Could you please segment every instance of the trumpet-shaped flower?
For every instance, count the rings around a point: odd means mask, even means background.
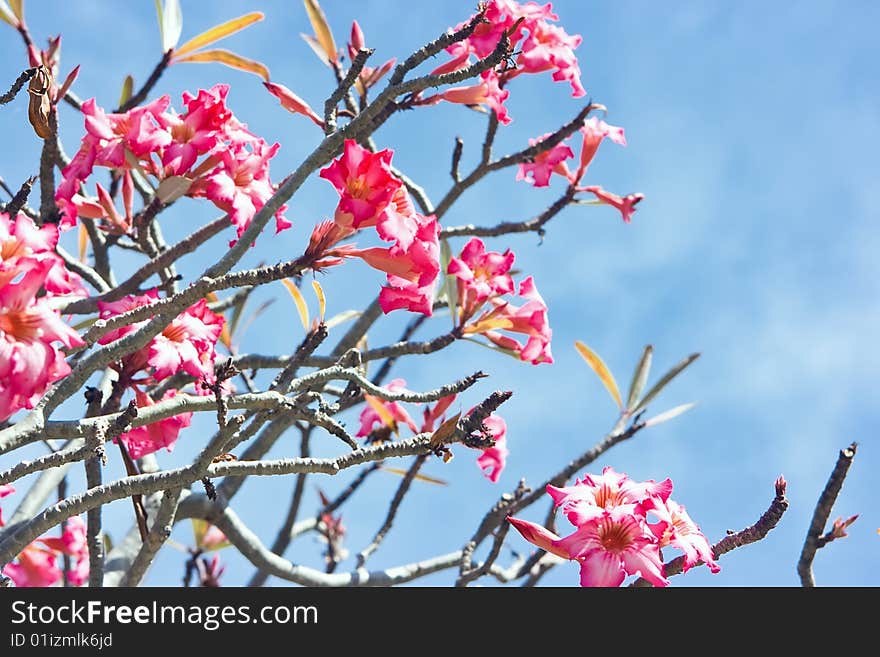
[[[383,400],[373,396],[370,403],[365,406],[360,415],[360,427],[355,437],[369,437],[376,428],[386,428],[397,433],[400,424],[406,425],[414,432],[418,431],[417,426],[409,414],[399,402]],[[406,381],[400,377],[391,381],[383,387],[391,392],[406,391]]]
[[[132,429],[120,435],[118,439],[124,443],[132,459],[138,459],[164,448],[169,452],[171,452],[181,430],[191,424],[192,412],[180,414]],[[151,397],[138,389],[136,389],[136,403],[139,408],[147,408],[155,404]],[[174,390],[169,390],[162,399],[173,399],[176,394]]]
[[[630,223],[633,215],[636,210],[636,205],[644,199],[644,194],[640,193],[635,193],[622,197],[607,191],[599,186],[589,186],[582,189],[582,190],[593,194],[600,201],[617,209],[621,214],[622,219],[626,223]]]
[[[516,287],[509,273],[515,259],[514,253],[508,248],[504,253],[487,251],[482,240],[475,237],[466,243],[458,257],[452,256],[447,269],[449,275],[455,276],[458,290],[458,298],[462,308],[461,321],[466,322],[487,300],[503,295],[513,293]]]
[[[489,434],[494,440],[494,445],[483,450],[481,455],[477,459],[477,464],[483,472],[487,479],[493,483],[497,482],[506,465],[506,460],[509,453],[506,442],[507,427],[504,418],[492,413],[483,423]]]
[[[52,263],[45,280],[44,285],[48,296],[57,295],[69,295],[88,296],[79,276],[68,270],[63,260],[54,251],[60,235],[57,225],[47,223],[39,227],[26,215],[20,213],[13,219],[8,214],[0,212],[0,287],[4,286],[30,266],[35,261],[46,261]]]
[[[341,196],[335,214],[335,221],[344,228],[357,229],[376,225],[382,218],[403,183],[391,173],[391,160],[394,152],[387,149],[374,153],[362,147],[355,141],[350,139],[345,141],[343,154],[328,166],[320,171],[319,175],[330,182]]]
[[[0,286],[0,420],[5,420],[21,408],[31,408],[51,383],[67,375],[71,369],[55,342],[70,348],[84,344],[77,332],[65,324],[46,298],[36,296],[55,264],[47,259],[43,261],[23,259],[20,263],[23,275],[19,278]]]
[[[575,157],[572,149],[564,143],[560,143],[540,153],[530,162],[521,163],[515,179],[529,182],[536,187],[542,187],[549,186],[551,174],[555,173],[566,176],[567,172],[565,164],[565,160]],[[549,132],[538,139],[529,139],[529,145],[534,146],[550,136]]]
[[[498,75],[494,71],[490,70],[482,72],[479,84],[451,88],[437,95],[424,99],[423,104],[435,104],[442,100],[453,103],[493,110],[501,124],[507,125],[512,122],[504,103],[510,95],[509,90],[502,89]]]
[[[708,542],[681,506],[669,498],[673,483],[668,479],[658,483],[652,481],[636,482],[606,466],[601,475],[586,475],[572,486],[562,487],[548,486],[546,490],[576,528],[573,533],[563,538],[541,526],[518,518],[507,518],[526,540],[549,552],[581,564],[581,586],[619,586],[629,574],[641,576],[656,586],[667,586],[659,549],[668,546],[678,547],[685,553],[685,570],[702,561],[715,573],[719,571]],[[660,521],[650,524],[646,516],[650,513],[656,515]]]

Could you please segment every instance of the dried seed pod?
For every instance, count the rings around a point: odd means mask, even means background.
[[[42,139],[48,139],[53,135],[49,120],[51,109],[50,90],[52,86],[52,73],[45,65],[41,65],[29,83],[28,87],[29,99],[28,118],[36,133]]]

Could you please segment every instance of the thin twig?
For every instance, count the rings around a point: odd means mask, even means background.
[[[797,566],[797,571],[803,587],[815,587],[815,582],[812,570],[812,564],[827,522],[857,451],[857,443],[853,442],[850,446],[840,451],[837,461],[829,479],[821,494],[814,510],[813,516]]]

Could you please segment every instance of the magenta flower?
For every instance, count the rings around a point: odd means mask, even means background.
[[[163,177],[174,175],[183,175],[193,167],[199,156],[209,153],[222,143],[223,132],[233,113],[226,107],[225,100],[229,90],[229,84],[216,84],[209,90],[200,90],[195,98],[187,92],[183,92],[183,102],[186,106],[186,114],[180,115],[169,112],[162,113],[157,118],[161,126],[171,134],[171,141],[162,151]]]
[[[605,510],[597,517],[581,526],[572,534],[556,542],[557,547],[568,553],[570,559],[579,561],[581,569],[581,586],[619,586],[628,574],[641,576],[656,586],[667,586],[668,582],[663,574],[663,565],[655,538],[642,517],[621,509]]]
[[[513,294],[515,287],[509,272],[515,260],[515,254],[508,248],[504,253],[486,251],[484,242],[475,236],[465,244],[459,257],[451,257],[446,273],[456,277],[459,303],[462,307],[460,322],[465,323],[488,300],[506,294]]]
[[[464,334],[481,333],[492,342],[500,347],[514,352],[522,360],[536,365],[542,363],[553,363],[551,350],[552,330],[549,325],[546,304],[538,292],[532,277],[528,277],[520,283],[519,295],[527,300],[522,306],[517,306],[507,301],[495,300],[493,309],[484,313],[472,324],[464,327]],[[528,339],[524,344],[511,336],[500,333],[499,329],[526,335]]]
[[[355,437],[366,437],[373,433],[377,426],[381,428],[386,427],[396,432],[399,424],[406,424],[414,433],[418,431],[416,424],[408,413],[399,402],[383,400],[372,396],[368,403],[361,412],[359,419],[361,425]],[[389,382],[384,388],[392,392],[402,391],[406,389],[406,381],[400,377]],[[385,411],[380,413],[376,406],[381,407]]]
[[[495,112],[500,123],[507,125],[512,122],[503,103],[507,100],[510,94],[508,90],[502,88],[497,74],[493,70],[482,72],[480,84],[451,88],[439,94],[423,99],[422,104],[435,104],[441,100],[474,107],[487,108]]]
[[[701,562],[705,563],[713,574],[720,572],[720,568],[715,561],[711,545],[699,528],[686,511],[684,507],[672,500],[664,500],[657,498],[652,498],[646,508],[658,516],[662,522],[650,525],[658,539],[660,548],[671,545],[680,549],[684,552],[683,572]]]
[[[357,229],[376,225],[385,213],[395,195],[402,186],[402,182],[391,173],[391,160],[394,152],[388,149],[374,153],[360,146],[356,141],[350,139],[345,141],[343,154],[328,166],[320,171],[319,175],[330,182],[341,196],[335,214],[335,221],[344,228]]]
[[[574,50],[582,41],[581,35],[568,35],[562,27],[550,24],[543,20],[539,20],[530,24],[530,33],[521,46],[522,51],[517,60],[517,73],[539,73],[552,70],[552,80],[557,81],[567,81],[571,85],[573,98],[584,96],[586,92],[580,81],[581,71]]]
[[[612,141],[622,146],[627,146],[623,127],[612,126],[602,121],[595,116],[586,121],[580,131],[582,135],[582,143],[579,166],[576,173],[569,175],[570,182],[575,185],[579,183],[593,159],[602,141],[607,137]]]
[[[16,489],[12,485],[8,484],[0,485],[0,499],[14,493]],[[0,526],[2,526],[2,522],[0,522]]]
[[[600,201],[605,204],[610,205],[620,211],[622,218],[625,223],[630,223],[632,216],[636,210],[636,205],[644,199],[644,194],[640,193],[630,194],[624,197],[608,192],[599,186],[588,186],[579,191],[591,192]]]
[[[38,546],[35,541],[29,545],[16,557],[16,561],[8,564],[4,567],[2,573],[13,581],[16,587],[22,588],[31,587],[49,587],[61,580],[63,573],[57,565],[57,553],[52,550]]]
[[[81,517],[75,516],[67,520],[61,537],[47,537],[38,539],[31,543],[16,557],[16,561],[6,565],[2,572],[14,582],[17,587],[51,587],[63,578],[62,570],[57,566],[57,557],[62,554],[72,557],[72,567],[68,573],[70,583],[74,586],[80,586],[87,581],[89,572],[88,553],[85,524]],[[4,525],[0,518],[0,526]]]
[[[570,536],[562,538],[539,525],[516,518],[507,518],[526,540],[549,552],[581,564],[581,586],[619,586],[628,575],[641,576],[656,586],[667,586],[659,549],[671,545],[685,552],[685,570],[701,561],[706,563],[714,574],[719,571],[708,542],[681,506],[669,499],[672,489],[672,480],[636,482],[606,466],[601,475],[586,475],[572,486],[562,487],[548,486],[546,490],[576,529]],[[659,516],[659,522],[650,525],[646,519],[649,512]]]
[[[225,319],[208,309],[206,300],[202,299],[179,315],[146,346],[134,353],[127,355],[118,368],[122,377],[130,381],[132,376],[144,369],[153,368],[152,376],[157,381],[168,377],[181,370],[199,379],[205,377],[212,380],[216,343],[222,331]],[[154,289],[141,296],[129,295],[115,302],[98,302],[100,317],[106,319],[154,302],[158,299],[158,292]],[[113,342],[136,330],[144,324],[145,320],[114,329],[102,336],[99,342],[104,345]]]
[[[382,309],[385,314],[397,309],[404,309],[414,312],[419,312],[429,316],[433,314],[434,290],[440,269],[439,226],[433,214],[427,217],[415,214],[414,218],[417,226],[415,234],[408,248],[404,249],[399,242],[387,248],[352,249],[348,254],[362,259],[371,266],[387,274],[388,285],[381,288],[379,300]]]
[[[492,446],[483,450],[481,455],[477,459],[477,465],[482,469],[484,474],[492,483],[496,483],[505,467],[509,451],[506,444],[506,435],[507,427],[505,421],[499,415],[491,414],[483,423],[496,443]]]
[[[543,152],[536,156],[532,162],[523,162],[520,166],[515,180],[524,180],[532,184],[536,187],[542,187],[549,186],[551,174],[555,173],[566,176],[567,172],[564,161],[574,157],[572,149],[564,143],[560,143],[550,149]],[[550,136],[549,132],[538,139],[529,139],[529,145],[533,146]]]
[[[553,499],[556,506],[562,510],[573,525],[578,526],[600,515],[605,511],[620,507],[631,509],[648,499],[657,498],[662,505],[667,501],[672,490],[672,482],[669,478],[657,484],[652,480],[642,483],[631,480],[627,475],[615,472],[612,467],[604,467],[601,475],[585,475],[583,479],[577,480],[574,485],[566,487],[556,487],[548,484],[547,492]]]
[[[137,459],[157,451],[163,448],[171,452],[181,430],[191,424],[192,412],[179,414],[147,425],[134,428],[120,435],[119,439],[124,443],[132,459]],[[145,408],[156,404],[150,396],[136,389],[135,395],[138,408]],[[174,398],[177,393],[173,390],[169,390],[162,400]]]
[[[269,177],[269,161],[281,146],[277,143],[270,146],[262,138],[255,138],[246,142],[235,142],[219,153],[220,166],[193,185],[189,193],[194,196],[205,196],[220,209],[229,213],[231,222],[236,226],[238,238],[248,228],[254,216],[275,192]],[[282,215],[287,206],[282,206],[275,214],[277,233],[293,225]]]
[[[23,259],[19,262],[23,276],[0,287],[0,420],[5,420],[21,408],[32,408],[51,383],[69,374],[70,368],[56,342],[70,348],[84,344],[75,330],[63,323],[58,312],[52,308],[47,298],[36,296],[55,264],[49,260],[42,261]]]
[[[4,286],[21,273],[28,266],[25,261],[51,262],[52,266],[48,271],[44,285],[48,296],[60,294],[67,295],[88,296],[80,276],[68,270],[63,260],[54,252],[59,236],[58,226],[49,223],[39,227],[26,215],[20,212],[14,220],[7,214],[0,212],[0,287]]]

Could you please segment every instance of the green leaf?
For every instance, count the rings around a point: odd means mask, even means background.
[[[677,364],[664,375],[648,392],[645,396],[631,412],[635,414],[645,409],[650,402],[661,392],[663,388],[699,357],[700,353],[695,353],[690,355]]]
[[[689,403],[677,406],[669,410],[651,418],[645,421],[644,426],[646,427],[655,426],[672,419],[688,411],[696,405],[695,403]]]
[[[581,341],[576,341],[575,344],[576,349],[599,378],[621,410],[623,409],[623,405],[618,387],[612,373],[599,356]]]
[[[643,354],[635,370],[630,387],[628,397],[626,408],[632,410],[643,391],[647,382],[650,371],[652,360],[653,349],[652,345],[647,345],[644,350]]]
[[[165,0],[161,33],[163,42],[163,52],[173,49],[179,41],[182,31],[182,11],[178,0]]]
[[[122,107],[131,97],[133,92],[134,81],[132,75],[127,75],[124,79],[118,104],[118,107]]]

